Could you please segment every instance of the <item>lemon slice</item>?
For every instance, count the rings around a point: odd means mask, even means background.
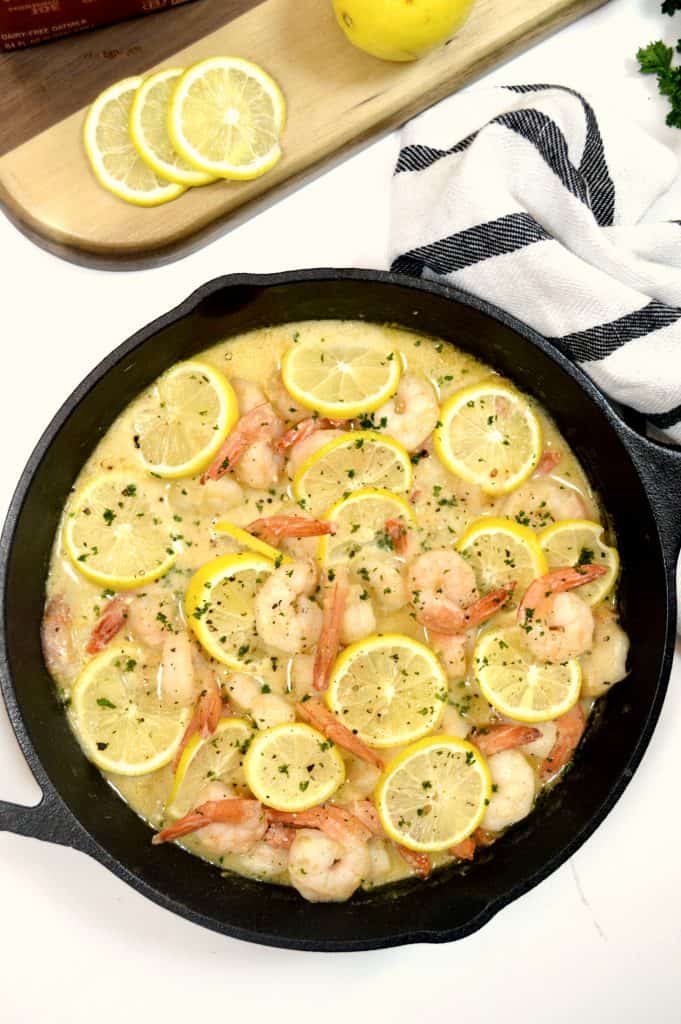
[[[285,723],[263,731],[255,736],[246,755],[244,767],[247,784],[255,797],[266,806],[285,812],[299,812],[321,804],[330,798],[343,783],[345,778],[344,762],[336,746],[317,730],[304,723]]]
[[[509,493],[529,477],[538,464],[543,448],[542,430],[539,421],[524,397],[505,384],[492,381],[472,386],[456,393],[443,406],[434,437],[436,451],[443,464],[453,473],[467,481],[478,484],[487,494],[496,495]]]
[[[257,633],[254,604],[255,597],[266,578],[274,570],[274,563],[258,554],[257,553],[227,554],[210,561],[195,573],[188,586],[185,598],[185,612],[190,626],[202,646],[212,657],[234,669],[255,673],[266,657],[265,649]]]
[[[215,530],[231,538],[239,547],[263,556],[278,564],[292,560],[277,549],[251,534],[246,530],[226,520],[221,520],[215,526]]]
[[[361,414],[375,411],[397,391],[402,369],[399,353],[367,344],[360,339],[352,340],[329,337],[294,345],[285,352],[281,364],[282,380],[287,391],[303,406],[326,416],[338,419],[349,419]]]
[[[202,61],[189,68],[179,80],[173,94],[168,111],[168,132],[175,150],[192,166],[205,173],[235,180],[245,180],[259,177],[274,166],[282,156],[279,139],[284,127],[286,111],[285,100],[277,83],[260,67],[246,60],[232,57],[214,57]]]
[[[167,802],[167,812],[175,817],[182,817],[195,806],[202,790],[213,780],[240,787],[246,786],[243,768],[244,757],[253,733],[252,728],[242,719],[226,717],[220,720],[213,735],[205,739],[198,734],[194,735],[183,752],[176,770],[172,790]]]
[[[132,589],[162,577],[174,564],[176,555],[172,545],[170,527],[162,517],[164,495],[159,486],[132,473],[117,471],[98,475],[78,490],[68,505],[63,534],[65,550],[78,571],[94,583],[117,590]]]
[[[562,663],[547,663],[537,661],[523,644],[523,634],[519,627],[485,631],[480,637],[474,651],[474,664],[477,681],[486,700],[505,716],[521,722],[532,723],[552,720],[566,713],[579,699],[581,684],[581,668],[579,662],[573,659]]]
[[[492,791],[492,782],[486,762],[478,750],[468,742],[451,736],[433,736],[411,745],[392,761],[379,781],[374,796],[378,815],[386,833],[397,843],[417,852],[437,852],[456,845],[474,832],[481,822]]]
[[[334,665],[326,698],[329,707],[343,724],[369,746],[379,748],[399,746],[420,738],[437,726],[443,716],[447,699],[447,683],[445,673],[433,652],[424,645],[407,636],[396,634],[377,634],[356,642],[345,649]]]
[[[129,776],[143,775],[157,770],[171,761],[180,743],[189,715],[189,709],[166,705],[159,700],[157,682],[157,665],[145,663],[143,652],[133,645],[110,646],[89,662],[76,681],[71,694],[71,713],[73,724],[86,754],[101,770]]]
[[[184,69],[173,68],[160,71],[144,79],[135,94],[130,112],[129,129],[132,140],[142,159],[160,178],[188,187],[205,185],[216,180],[215,176],[195,169],[175,151],[168,135],[168,111],[170,100],[179,79],[184,74]]]
[[[383,489],[367,488],[355,492],[348,497],[336,502],[323,517],[335,524],[335,534],[321,537],[319,551],[320,559],[324,565],[352,564],[352,560],[364,547],[377,544],[387,550],[392,550],[392,543],[386,531],[386,521],[399,518],[406,526],[416,526],[415,514],[410,504],[402,497]]]
[[[333,503],[355,491],[369,487],[386,490],[402,495],[410,492],[413,476],[409,453],[392,438],[368,431],[348,433],[327,443],[304,461],[295,475],[292,487],[294,496],[304,510],[315,516],[321,515]]]
[[[598,523],[586,520],[562,520],[544,529],[539,535],[539,543],[546,557],[550,569],[587,563],[599,565],[606,569],[606,573],[594,581],[579,588],[578,595],[589,604],[594,606],[604,599],[614,587],[619,571],[619,556],[616,549],[603,542],[604,527]]]
[[[140,75],[117,82],[100,94],[89,109],[84,126],[84,143],[86,152],[94,173],[103,187],[125,201],[140,206],[156,206],[175,199],[185,191],[184,186],[164,180],[148,166],[136,149],[129,132],[130,113],[135,94],[144,80]]]
[[[228,379],[211,367],[197,360],[177,364],[159,378],[142,400],[135,414],[135,443],[145,468],[158,476],[170,479],[191,476],[200,472],[210,463],[238,418],[238,404],[236,396]]]
[[[536,536],[532,530],[509,519],[482,516],[470,525],[457,545],[457,550],[466,557],[474,570],[478,585],[483,592],[493,590],[515,581],[516,585],[512,600],[516,605],[533,579],[545,574],[548,570],[547,562]]]

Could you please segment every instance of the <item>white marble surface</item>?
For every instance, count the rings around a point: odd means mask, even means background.
[[[572,861],[470,938],[455,945],[410,947],[367,954],[315,955],[259,948],[204,931],[151,904],[94,862],[76,852],[0,833],[0,979],[0,1019],[8,1024],[29,1022],[118,1024],[119,1020],[170,1022],[219,1019],[338,1024],[349,1018],[429,1022],[526,1021],[677,1024],[681,1019],[681,879],[678,750],[681,725],[681,673],[677,657],[663,714],[642,766],[611,816]],[[388,208],[386,183],[397,147],[394,134],[338,167],[243,226],[186,259],[153,271],[118,274],[91,271],[64,263],[34,247],[0,217],[0,257],[3,273],[2,342],[5,368],[0,385],[0,436],[4,437],[0,478],[0,511],[4,512],[21,468],[40,433],[64,397],[105,353],[138,327],[170,307],[209,277],[236,270],[266,271],[314,265],[383,266]],[[662,18],[657,0],[614,0],[607,6],[494,72],[487,82],[554,81],[583,89],[597,102],[613,102],[681,153],[681,134],[663,127],[663,105],[650,81],[637,74],[633,57],[638,46],[662,34],[671,42],[681,36],[681,18]],[[0,708],[0,797],[33,803],[39,794]],[[681,217],[681,195],[661,206],[662,215]]]

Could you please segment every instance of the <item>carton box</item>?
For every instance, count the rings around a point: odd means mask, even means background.
[[[139,15],[165,10],[189,0],[0,0],[0,51],[19,49],[59,37]]]

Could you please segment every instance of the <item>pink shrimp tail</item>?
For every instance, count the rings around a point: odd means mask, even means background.
[[[271,821],[263,838],[264,842],[276,849],[289,849],[295,837],[295,833],[293,828],[278,822]]]
[[[329,739],[359,758],[372,764],[381,769],[383,768],[383,761],[356,736],[340,722],[335,716],[320,700],[311,699],[307,701],[295,703],[296,711],[301,718],[320,731]]]
[[[408,549],[408,529],[405,523],[399,518],[393,518],[387,520],[385,524],[386,531],[396,553],[402,555],[406,554]]]
[[[127,618],[128,599],[118,594],[107,603],[98,621],[90,635],[86,648],[87,654],[96,654],[102,651],[121,629]]]
[[[327,589],[324,601],[322,628],[316,651],[313,669],[313,686],[318,691],[322,691],[327,688],[332,667],[340,650],[342,625],[347,601],[349,585],[347,571],[338,569],[336,573],[335,581],[332,588]]]
[[[450,854],[460,860],[471,861],[474,859],[476,850],[476,842],[473,836],[469,837],[448,849]]]
[[[306,439],[320,430],[335,429],[344,429],[348,427],[345,421],[316,417],[309,417],[304,419],[283,434],[274,447],[278,453],[283,453],[297,443]]]
[[[302,516],[281,516],[263,517],[253,522],[245,528],[248,532],[271,544],[275,545],[280,540],[286,538],[293,538],[297,539],[335,534],[335,525],[330,522],[318,520]]]
[[[176,771],[183,752],[194,735],[198,733],[205,739],[214,734],[224,709],[221,694],[217,685],[211,680],[200,695],[196,704],[191,718],[186,728],[172,763],[172,770]]]
[[[446,635],[455,635],[463,632],[485,621],[501,609],[511,596],[516,586],[515,581],[487,594],[473,603],[466,609],[462,609],[452,603],[448,604],[443,603],[435,609],[425,609],[419,612],[417,616],[419,622],[428,629]]]
[[[558,451],[546,449],[543,453],[537,465],[534,475],[539,477],[549,475],[556,467],[560,462],[562,458],[562,454]]]
[[[236,466],[250,445],[259,440],[271,436],[275,422],[279,422],[274,410],[269,403],[261,403],[242,416],[236,424],[217,453],[209,467],[200,478],[200,482],[204,484],[209,480],[217,480]]]
[[[428,878],[432,870],[432,866],[430,858],[427,854],[411,850],[397,843],[396,848],[401,856],[420,878],[424,879]]]
[[[576,703],[571,710],[556,720],[557,733],[555,742],[550,752],[539,767],[540,778],[544,780],[558,772],[570,762],[585,730],[586,724],[586,717],[580,703]]]
[[[488,727],[485,731],[474,732],[470,739],[486,757],[531,743],[540,738],[542,732],[535,727],[516,724],[505,723]]]
[[[362,842],[367,842],[371,837],[371,831],[354,815],[339,806],[329,804],[312,808],[306,811],[289,813],[272,810],[267,811],[268,817],[270,821],[278,824],[295,828],[309,828],[321,830],[332,838],[342,842],[350,836]]]
[[[535,612],[553,595],[578,588],[604,575],[607,571],[605,567],[592,564],[586,564],[580,566],[556,568],[549,573],[534,580],[527,589],[518,607],[517,620],[519,625],[526,627],[535,616]]]
[[[242,799],[236,798],[214,801],[208,801],[200,805],[176,822],[160,831],[152,839],[152,844],[157,845],[172,841],[197,831],[209,824],[215,823],[236,824],[243,822],[256,806],[260,806],[258,802],[252,799]]]

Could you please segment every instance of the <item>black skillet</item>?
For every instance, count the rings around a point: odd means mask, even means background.
[[[439,285],[372,271],[313,270],[260,277],[241,275],[218,279],[202,287],[181,305],[136,334],[100,364],[63,405],[33,452],[13,498],[0,544],[3,631],[0,668],[2,690],[14,730],[44,797],[34,809],[0,802],[0,829],[63,844],[87,853],[158,904],[218,932],[269,945],[309,950],[350,951],[422,941],[441,942],[460,938],[479,928],[504,906],[540,882],[576,851],[614,806],[640,762],[661,709],[672,662],[676,622],[675,567],[681,540],[681,454],[644,440],[623,421],[585,375],[534,332],[486,303]],[[573,770],[536,812],[466,870],[448,869],[426,883],[408,882],[359,896],[342,905],[307,905],[293,890],[259,885],[237,876],[223,879],[217,870],[173,846],[151,847],[151,830],[114,794],[74,741],[43,662],[39,637],[44,582],[54,533],[71,485],[96,443],[127,404],[168,366],[230,336],[265,325],[319,318],[348,318],[391,323],[446,339],[491,364],[541,401],[552,414],[615,519],[623,568],[620,588],[622,619],[632,639],[631,676],[611,692],[580,748]]]

